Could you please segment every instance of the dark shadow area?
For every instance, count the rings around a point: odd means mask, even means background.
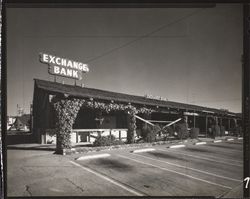
[[[7,145],[22,144],[36,143],[36,140],[34,135],[32,134],[29,134],[25,135],[7,135],[6,138],[6,143]]]
[[[45,147],[47,148],[43,147],[28,147],[14,146],[7,146],[7,149],[10,150],[30,150],[45,151],[55,151],[55,148],[53,148]]]
[[[238,145],[242,145],[243,147],[243,143],[241,142],[229,142],[226,144]]]
[[[208,145],[210,146],[220,148],[225,148],[229,149],[242,151],[243,150],[237,149],[237,148],[225,145]]]
[[[185,151],[196,152],[202,152],[211,153],[215,153],[207,149],[197,148],[187,148],[189,147],[185,148]]]
[[[149,154],[154,156],[158,158],[171,159],[172,159],[175,160],[173,159],[180,160],[186,160],[184,158],[168,154],[159,152],[146,152]]]
[[[121,162],[116,160],[104,159],[99,159],[95,161],[95,165],[96,163],[97,165],[102,167],[109,168],[121,171],[132,171],[133,169],[133,167],[127,164],[125,164]]]

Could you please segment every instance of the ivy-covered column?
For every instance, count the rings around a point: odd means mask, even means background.
[[[129,111],[128,114],[128,130],[127,137],[127,141],[130,145],[130,143],[134,143],[134,140],[136,132],[136,121],[135,112],[131,111]]]
[[[61,154],[63,154],[64,149],[70,149],[71,147],[71,131],[75,120],[80,109],[84,102],[84,100],[78,99],[56,99],[53,105],[56,111],[57,119],[56,128],[57,142],[56,149],[56,153]]]

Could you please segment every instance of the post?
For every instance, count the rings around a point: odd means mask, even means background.
[[[196,118],[194,114],[194,122],[193,126],[195,129],[195,127],[196,119],[195,121]]]
[[[215,118],[215,124],[218,125],[218,117],[217,116],[213,117]]]
[[[88,142],[90,142],[90,136],[91,132],[88,132]]]
[[[205,118],[206,122],[205,124],[205,128],[206,138],[207,136],[208,124],[207,125],[208,121],[208,118],[206,114]]]
[[[222,117],[220,117],[220,136],[223,136],[223,134],[222,134]],[[224,133],[224,130],[223,130],[223,133]],[[223,128],[223,129],[225,129]]]
[[[236,118],[233,119],[234,123],[234,127],[236,128],[238,124],[237,125],[237,121]]]
[[[119,130],[119,139],[121,142],[121,130]]]

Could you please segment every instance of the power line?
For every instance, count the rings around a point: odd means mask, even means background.
[[[139,36],[133,40],[130,41],[121,45],[121,46],[116,47],[101,54],[93,58],[86,61],[84,62],[88,63],[92,62],[96,60],[114,52],[115,51],[128,46],[136,42],[148,37],[153,34],[160,31],[165,28],[169,26],[173,25],[181,21],[197,14],[201,11],[205,9],[206,8],[204,8],[196,10],[190,14],[187,15],[169,23],[162,26],[152,31],[141,36]]]

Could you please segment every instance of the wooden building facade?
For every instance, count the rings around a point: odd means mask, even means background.
[[[47,143],[46,135],[64,131],[61,126],[67,123],[67,134],[70,130],[70,136],[71,142],[93,142],[95,137],[100,134],[113,134],[120,139],[125,140],[129,143],[133,142],[137,131],[140,131],[144,122],[138,118],[144,119],[148,122],[162,126],[179,118],[186,119],[189,128],[195,127],[200,129],[200,136],[208,136],[211,126],[216,123],[220,126],[224,126],[225,131],[229,133],[232,132],[241,125],[241,115],[223,110],[181,103],[158,99],[152,99],[147,97],[131,95],[78,86],[68,85],[60,83],[35,79],[34,84],[33,109],[33,132],[37,137],[37,141],[41,143]],[[86,136],[84,138],[84,131]]]

